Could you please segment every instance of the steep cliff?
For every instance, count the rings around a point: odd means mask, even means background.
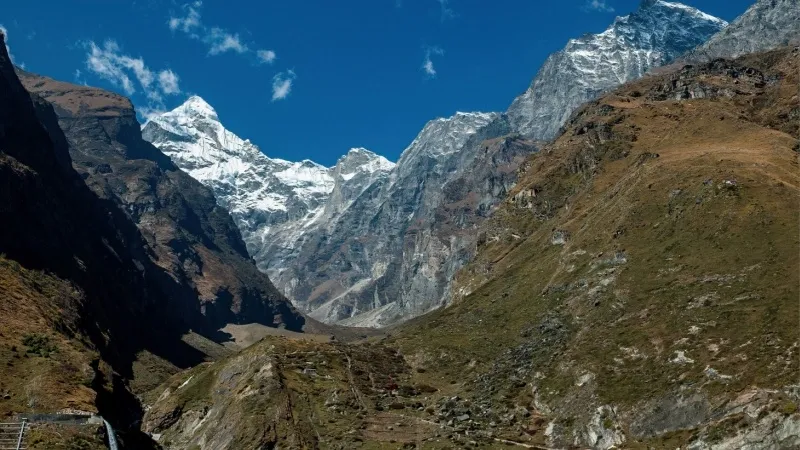
[[[157,273],[148,260],[143,238],[121,209],[96,197],[72,167],[66,141],[51,105],[36,95],[30,95],[19,82],[0,38],[0,216],[0,290],[3,294],[0,310],[0,416],[29,411],[55,411],[66,407],[100,412],[118,427],[124,442],[133,448],[149,448],[148,439],[129,426],[143,414],[129,387],[138,355],[146,353],[163,359],[173,372],[204,360],[206,355],[180,341],[187,328],[167,313],[168,296],[148,280],[147,273]]]
[[[145,243],[137,242],[130,247],[159,268],[156,272],[145,271],[144,277],[159,287],[169,299],[167,306],[172,316],[185,321],[186,326],[210,335],[228,323],[256,322],[301,331],[304,320],[274,287],[267,277],[259,272],[249,257],[238,230],[226,210],[218,206],[212,191],[182,171],[157,149],[142,139],[133,108],[128,99],[106,91],[57,81],[21,71],[21,78],[27,89],[53,104],[60,128],[64,130],[74,166],[84,181],[98,197],[115,205],[136,227],[135,233],[144,237]]]

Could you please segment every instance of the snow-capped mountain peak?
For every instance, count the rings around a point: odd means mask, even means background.
[[[364,148],[353,149],[340,159],[335,167],[329,168],[307,159],[296,162],[268,157],[255,145],[231,132],[222,125],[214,108],[199,96],[191,96],[181,105],[171,111],[150,118],[143,128],[143,137],[152,143],[194,178],[213,189],[220,205],[229,210],[237,223],[250,253],[262,269],[273,275],[283,269],[304,233],[320,225],[323,220],[348,207],[352,197],[356,196],[377,179],[384,177],[394,168],[394,164],[382,157]],[[332,208],[327,206],[332,197],[341,197],[341,204]]]
[[[201,97],[197,95],[192,95],[181,105],[172,111],[176,115],[182,114],[187,117],[195,117],[199,116],[215,120],[219,120],[217,114],[214,108]]]
[[[429,121],[411,144],[403,152],[398,162],[399,165],[405,165],[404,162],[425,155],[438,159],[452,154],[460,149],[472,135],[499,117],[499,113],[465,112],[456,112],[453,116],[446,118],[439,118]]]
[[[352,148],[346,154],[340,158],[332,169],[334,176],[339,176],[348,181],[359,173],[390,172],[396,165],[382,156],[376,154],[364,148]]]
[[[757,0],[750,8],[727,27],[684,57],[690,61],[703,61],[719,58],[734,58],[749,53],[758,52],[768,50],[780,45],[787,45],[800,40],[800,0]]]
[[[667,8],[684,12],[693,16],[698,20],[717,23],[723,27],[727,26],[727,22],[721,19],[706,13],[694,7],[680,3],[661,0],[643,0],[639,10],[645,11],[650,8]]]
[[[661,0],[644,0],[638,10],[628,15],[619,17],[602,33],[586,35],[569,41],[564,49],[551,55],[539,71],[530,88],[513,102],[507,113],[515,129],[524,135],[539,140],[552,139],[574,110],[579,105],[623,83],[640,77],[651,68],[669,63],[708,39],[727,26],[727,22],[680,3]]]

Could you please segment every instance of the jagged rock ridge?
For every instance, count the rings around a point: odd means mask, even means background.
[[[693,60],[706,61],[717,58],[734,58],[745,54],[767,50],[774,48],[778,45],[785,45],[800,38],[800,0],[759,0],[727,27],[687,55],[686,59]]]
[[[556,136],[560,128],[579,105],[625,82],[639,78],[652,68],[669,63],[707,40],[726,26],[726,22],[683,4],[658,0],[644,0],[637,12],[616,19],[608,29],[601,33],[570,40],[564,49],[551,55],[542,66],[529,89],[512,103],[507,112],[515,129],[524,135],[539,140],[550,140]]]

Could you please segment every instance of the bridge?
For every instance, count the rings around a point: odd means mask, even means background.
[[[0,423],[0,450],[22,450],[26,449],[24,442],[25,433],[29,426],[28,422],[24,417],[21,421],[17,422]]]
[[[71,426],[92,425],[100,425],[106,428],[109,450],[118,450],[118,445],[114,431],[111,425],[103,418],[90,412],[71,410],[65,410],[55,414],[29,414],[16,416],[12,421],[0,424],[0,450],[26,450],[25,437],[33,425],[44,423]]]

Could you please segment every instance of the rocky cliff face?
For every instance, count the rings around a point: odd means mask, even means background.
[[[602,33],[570,40],[564,49],[550,56],[539,71],[528,90],[514,101],[507,112],[515,130],[526,136],[539,140],[552,140],[574,110],[583,103],[623,83],[639,78],[652,68],[666,64],[706,41],[713,35],[726,27],[726,22],[683,4],[658,0],[644,0],[638,11],[626,16],[618,17],[608,29]]]
[[[510,130],[504,118],[498,114],[475,113],[459,113],[451,117],[432,120],[404,152],[390,176],[375,183],[362,193],[336,222],[330,224],[323,233],[308,240],[293,267],[278,277],[279,282],[293,287],[292,296],[299,301],[303,300],[312,317],[328,322],[341,322],[352,325],[379,326],[413,317],[441,304],[447,288],[447,276],[461,264],[456,257],[470,247],[469,238],[462,242],[451,232],[460,227],[453,220],[433,222],[436,211],[446,203],[469,202],[466,198],[446,197],[446,185],[470,174],[481,162],[497,163],[485,169],[490,170],[514,161],[515,152],[532,152],[532,147],[513,146],[493,148],[502,156],[485,160],[478,157],[487,152],[484,141],[507,134]],[[455,189],[450,193],[469,194],[486,202],[484,189],[501,191],[513,184],[513,175],[506,177],[498,172],[497,179],[478,184],[476,192]],[[489,201],[484,207],[486,215],[493,202]],[[437,227],[448,228],[448,233],[438,232]]]
[[[185,322],[170,314],[170,298],[152,278],[166,275],[152,263],[145,239],[120,207],[98,197],[72,168],[67,141],[51,104],[37,95],[28,93],[20,82],[10,62],[0,35],[0,220],[4,224],[0,232],[0,290],[3,296],[0,312],[0,417],[35,410],[50,411],[71,408],[101,412],[119,431],[124,442],[132,448],[149,448],[148,440],[129,425],[140,418],[143,411],[128,387],[138,358],[144,355],[157,355],[175,370],[202,361],[204,355],[182,343],[181,337],[187,330]],[[103,97],[96,97],[96,104],[104,103]]]
[[[723,30],[712,37],[693,51],[686,55],[685,59],[700,61],[706,61],[718,58],[734,58],[749,53],[769,50],[781,45],[786,45],[793,41],[800,39],[800,0],[758,0],[754,5]]]
[[[185,321],[187,326],[210,334],[227,323],[254,322],[300,330],[304,324],[302,318],[251,261],[237,229],[226,210],[218,206],[212,192],[176,166],[156,148],[142,139],[133,108],[128,99],[102,90],[65,83],[28,73],[20,73],[25,87],[52,104],[58,117],[57,125],[64,131],[73,165],[85,182],[98,197],[124,212],[125,219],[137,226],[131,231],[141,235],[146,243],[131,243],[132,251],[142,254],[136,259],[143,268],[143,260],[149,260],[159,270],[143,272],[144,277],[159,288],[169,300],[166,304],[171,316]]]

